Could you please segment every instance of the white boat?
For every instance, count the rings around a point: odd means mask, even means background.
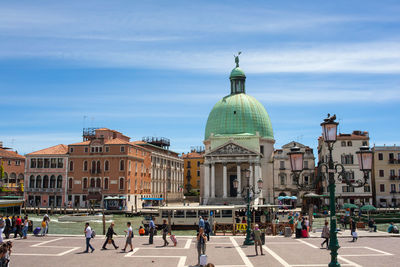
[[[75,214],[60,216],[58,219],[59,222],[68,222],[66,221],[75,222],[83,222],[97,220],[102,220],[102,214],[98,214],[90,215],[87,213],[77,213],[79,214]],[[105,215],[105,219],[108,220],[112,219],[113,216],[111,215]]]

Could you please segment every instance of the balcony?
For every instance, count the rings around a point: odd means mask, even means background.
[[[400,164],[400,159],[389,159],[388,163],[391,164]]]
[[[285,170],[285,167],[280,167],[279,170]]]
[[[31,192],[48,193],[62,193],[63,191],[63,189],[61,188],[24,188],[24,191],[27,192]]]
[[[98,192],[101,193],[102,189],[103,188],[97,187],[98,188],[94,187],[90,187],[89,189],[88,187],[88,192],[90,193],[94,193]]]
[[[396,194],[400,193],[400,191],[392,190],[391,189],[390,194]]]
[[[395,180],[397,179],[395,178],[400,179],[400,177],[396,175],[390,175],[389,179],[391,180]]]

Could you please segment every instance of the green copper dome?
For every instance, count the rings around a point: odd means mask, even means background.
[[[235,78],[245,78],[246,76],[244,72],[241,68],[237,67],[235,68],[231,71],[230,78],[230,79]]]
[[[245,94],[246,93],[235,93],[225,97],[215,104],[208,118],[205,133],[205,141],[209,138],[212,132],[215,136],[220,135],[227,136],[241,134],[247,134],[256,135],[257,131],[261,137],[273,139],[273,131],[269,116],[263,105],[253,97]]]

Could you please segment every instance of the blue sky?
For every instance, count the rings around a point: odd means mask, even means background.
[[[264,104],[271,118],[277,147],[294,140],[315,148],[321,131],[319,124],[328,112],[338,114],[341,133],[364,129],[370,132],[371,144],[400,144],[399,108],[400,94],[400,2],[396,1],[191,1],[4,1],[0,3],[0,109],[2,115],[0,126],[0,140],[22,153],[26,153],[60,143],[67,144],[81,140],[82,127],[100,126],[118,130],[136,140],[146,136],[163,136],[171,139],[171,148],[179,152],[189,151],[190,147],[202,145],[208,113],[219,99],[229,93],[229,74],[234,65],[233,54],[242,50],[241,65],[247,76],[247,93],[254,96]]]

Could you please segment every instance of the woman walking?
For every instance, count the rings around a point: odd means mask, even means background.
[[[127,233],[126,241],[125,246],[122,250],[124,252],[125,252],[128,245],[129,245],[131,249],[130,252],[133,251],[132,241],[133,235],[133,231],[131,226],[131,222],[127,222],[127,225],[128,229],[123,231],[126,233]]]
[[[300,216],[297,218],[296,225],[296,238],[300,238],[301,237],[302,225],[301,217]]]
[[[162,246],[168,246],[169,244],[168,240],[167,242],[168,227],[167,222],[164,218],[163,223],[161,228],[162,230],[162,237],[164,241],[164,245]]]
[[[321,237],[325,239],[321,244],[321,248],[326,242],[326,248],[329,249],[328,247],[329,245],[329,240],[330,234],[329,232],[328,221],[325,221],[325,226],[323,228],[322,232]]]
[[[206,254],[206,242],[207,238],[205,234],[204,233],[204,228],[199,228],[199,232],[197,235],[197,244],[198,260],[198,264],[196,265],[200,265],[200,258],[201,256]]]
[[[27,239],[27,233],[29,224],[28,217],[29,216],[25,216],[24,218],[23,229],[22,228],[23,239]]]

